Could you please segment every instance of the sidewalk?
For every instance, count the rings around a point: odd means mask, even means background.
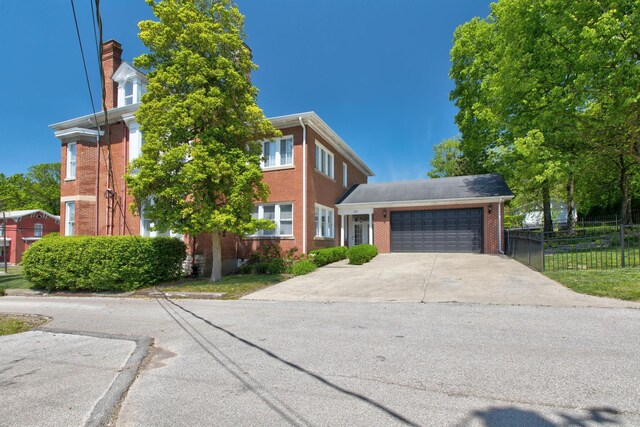
[[[123,338],[97,334],[93,336],[35,330],[28,332],[0,337],[0,386],[4,392],[0,409],[0,419],[11,420],[20,425],[101,425],[106,424],[114,409],[134,378],[142,359],[147,352],[150,342],[136,342],[134,338]]]

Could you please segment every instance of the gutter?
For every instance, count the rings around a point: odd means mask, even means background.
[[[501,196],[500,199],[498,206],[498,251],[500,254],[504,254],[502,246],[503,231],[502,220],[502,211],[503,199]]]
[[[301,115],[298,119],[303,129],[303,194],[303,234],[302,253],[305,254],[307,253],[307,150],[306,146],[307,130],[303,119]]]

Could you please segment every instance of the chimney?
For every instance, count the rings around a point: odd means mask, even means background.
[[[117,83],[112,80],[113,75],[120,65],[122,61],[122,46],[116,40],[110,40],[103,43],[102,48],[102,64],[104,75],[106,95],[106,99],[105,100],[107,109],[111,109],[117,107],[117,91],[118,87]]]

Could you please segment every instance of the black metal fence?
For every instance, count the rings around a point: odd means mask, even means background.
[[[640,267],[640,226],[636,225],[593,226],[586,228],[548,232],[517,229],[505,230],[505,254],[539,271],[583,270],[592,269],[606,269],[632,267]]]

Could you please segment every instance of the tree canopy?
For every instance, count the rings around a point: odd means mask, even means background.
[[[0,211],[5,210],[15,210],[40,209],[48,212],[54,215],[59,215],[60,207],[60,163],[46,163],[30,166],[26,174],[18,173],[7,177],[0,172]]]
[[[539,200],[547,212],[551,196],[565,196],[570,210],[583,202],[584,211],[598,201],[607,199],[600,192],[616,193],[623,219],[629,216],[640,155],[640,0],[579,0],[568,2],[561,0],[500,0],[491,5],[491,14],[483,19],[476,18],[460,26],[455,32],[450,75],[456,85],[450,96],[460,110],[455,118],[461,133],[460,142],[461,160],[472,173],[501,172],[523,203]],[[594,162],[610,165],[618,179],[607,179],[609,186],[586,184],[602,177],[602,171],[583,167]],[[551,214],[545,216],[545,229],[551,229]]]
[[[155,222],[156,228],[191,234],[212,233],[213,255],[212,281],[221,277],[220,234],[227,231],[241,235],[254,233],[258,228],[269,228],[273,223],[252,219],[253,203],[267,199],[269,189],[262,181],[260,141],[279,134],[256,104],[257,90],[251,83],[250,74],[255,70],[250,51],[244,42],[244,18],[234,3],[228,0],[147,0],[158,20],[140,22],[140,38],[150,52],[135,58],[135,65],[148,71],[148,87],[136,116],[144,137],[141,156],[135,160],[128,176],[129,187],[135,197],[134,210],[144,209],[144,215]]]

